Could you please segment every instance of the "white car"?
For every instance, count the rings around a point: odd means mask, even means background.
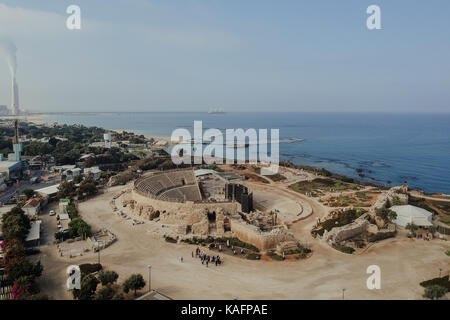
[[[54,216],[56,214],[54,210],[50,210],[49,214],[50,216]]]

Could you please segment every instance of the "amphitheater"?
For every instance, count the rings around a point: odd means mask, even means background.
[[[236,237],[243,241],[251,244],[263,251],[271,249],[278,250],[287,250],[297,246],[298,242],[292,234],[287,231],[287,227],[282,224],[273,223],[273,218],[265,213],[255,210],[244,214],[243,209],[249,207],[247,202],[244,207],[238,197],[227,198],[225,188],[229,182],[213,175],[208,180],[203,177],[198,182],[193,169],[181,169],[151,173],[136,180],[132,187],[117,199],[121,204],[121,210],[125,210],[134,216],[144,220],[148,220],[166,227],[168,235],[179,240],[211,236],[216,237]],[[252,201],[252,193],[240,184],[238,188],[232,188],[232,190],[244,190],[246,201]],[[215,188],[211,188],[211,183],[215,183]],[[210,194],[212,190],[217,190],[215,194]],[[208,189],[202,184],[207,184]]]
[[[155,174],[149,177],[140,179],[135,182],[135,189],[142,194],[158,199],[166,201],[201,201],[202,199],[201,193],[193,172],[192,170],[183,170],[179,171],[175,171],[166,173]]]

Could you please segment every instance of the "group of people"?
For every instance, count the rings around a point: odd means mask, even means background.
[[[211,256],[207,254],[206,253],[204,250],[200,250],[200,249],[198,246],[195,251],[195,258],[200,258],[202,264],[206,264],[207,268],[209,264],[210,263],[214,264],[217,266],[221,264],[223,262],[222,261],[219,255],[215,256]],[[194,252],[192,252],[192,256],[194,259]]]

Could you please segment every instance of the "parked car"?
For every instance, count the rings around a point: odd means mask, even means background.
[[[54,216],[56,214],[54,210],[50,210],[49,214],[50,216]]]

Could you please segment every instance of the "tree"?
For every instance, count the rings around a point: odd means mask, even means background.
[[[75,193],[76,189],[76,187],[73,181],[67,181],[62,183],[61,183],[58,188],[58,191],[57,196],[59,199],[64,198],[68,198],[72,197]]]
[[[91,274],[87,274],[89,275],[82,276],[80,289],[74,289],[72,292],[74,298],[80,300],[92,300],[96,291],[99,282],[96,277]]]
[[[2,226],[3,237],[7,240],[17,239],[23,242],[26,238],[28,234],[29,230],[31,226],[29,218],[25,215],[23,210],[19,207],[15,207],[12,209],[2,217]]]
[[[94,300],[112,300],[113,298],[116,294],[116,290],[110,285],[106,285],[97,291],[95,295]]]
[[[124,292],[127,293],[131,290],[134,290],[134,296],[138,295],[137,294],[137,290],[139,290],[145,287],[146,283],[143,278],[144,277],[140,274],[133,274],[124,282],[123,287]]]
[[[399,197],[397,196],[393,196],[392,201],[392,205],[394,206],[401,205],[401,202]]]
[[[23,194],[27,197],[27,201],[28,200],[33,197],[35,193],[34,190],[30,189],[25,189],[24,191],[23,189]]]
[[[73,218],[69,224],[69,233],[73,236],[90,236],[91,234],[91,227],[84,221],[80,218]]]
[[[116,282],[119,276],[115,271],[101,271],[98,276],[98,278],[103,286],[105,286],[109,284],[112,284]]]
[[[445,287],[438,285],[432,285],[425,288],[425,292],[423,296],[426,298],[434,300],[436,300],[442,297],[447,293],[447,289]]]
[[[94,182],[90,179],[88,179],[81,182],[79,187],[77,191],[78,196],[80,199],[85,197],[86,196],[92,196],[96,194],[97,194],[98,191],[96,186]]]
[[[385,208],[380,208],[375,210],[377,216],[381,217],[384,221],[391,221],[397,218],[397,215],[395,211]]]
[[[3,263],[9,280],[14,281],[23,278],[27,278],[29,282],[33,282],[34,278],[39,277],[42,273],[43,268],[40,261],[35,264],[29,262],[26,258],[26,254],[25,249],[22,242],[16,239],[8,241],[3,246],[3,250],[4,254]]]
[[[29,261],[24,257],[13,261],[7,265],[5,265],[5,269],[7,273],[9,281],[10,280],[12,281],[26,277],[24,278],[30,279],[30,282],[36,278],[41,276],[43,269],[42,265],[39,260],[35,265]]]

